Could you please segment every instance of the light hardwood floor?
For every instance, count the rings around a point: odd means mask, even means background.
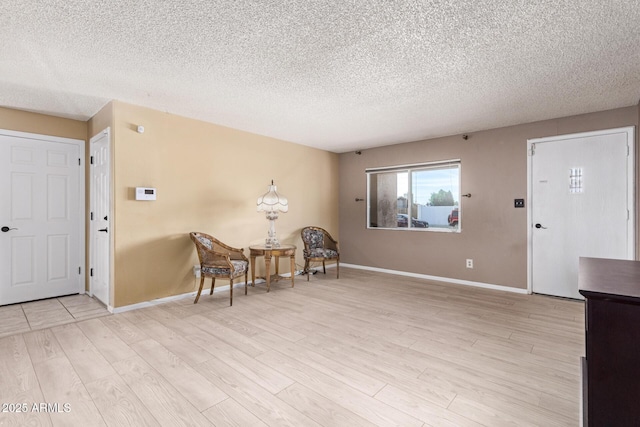
[[[578,360],[584,353],[584,303],[536,295],[524,295],[445,284],[344,268],[338,281],[333,271],[297,281],[293,289],[286,280],[275,284],[267,295],[264,285],[249,289],[248,297],[239,291],[232,307],[228,306],[228,292],[203,295],[196,306],[191,299],[0,338],[0,403],[19,405],[27,412],[0,412],[0,425],[131,426],[161,425],[166,426],[500,426],[504,425],[575,426],[579,424],[580,377]]]

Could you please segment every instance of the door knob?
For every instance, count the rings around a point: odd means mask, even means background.
[[[7,232],[11,230],[17,230],[17,228],[11,228],[7,226],[3,226],[0,230],[3,232]]]
[[[540,229],[546,229],[548,228],[543,226],[539,223],[536,223],[535,226],[535,228]]]
[[[108,232],[108,229],[106,228],[102,229],[97,230],[100,232]]]

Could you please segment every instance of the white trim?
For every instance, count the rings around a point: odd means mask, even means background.
[[[80,144],[83,149],[84,147],[85,140],[71,138],[61,137],[43,134],[38,134],[25,132],[15,131],[4,129],[0,129],[0,135],[9,136],[19,138],[32,139],[42,141],[55,142],[71,144]],[[84,157],[84,150],[83,155]]]
[[[187,298],[194,298],[198,291],[193,291],[187,293],[153,300],[115,308],[111,306],[107,307],[110,312],[114,314],[142,308],[147,308],[162,304]],[[214,287],[214,293],[229,291],[229,285],[224,285]],[[234,285],[234,289],[240,287],[244,287],[244,282],[236,282]],[[264,279],[256,278],[255,284],[267,283]],[[290,273],[282,273],[280,277],[290,277]],[[296,276],[301,274],[301,270],[296,270]],[[326,267],[328,268],[335,267],[335,263]]]
[[[461,163],[461,159],[451,159],[447,160],[433,161],[421,163],[400,165],[394,166],[381,167],[369,168],[365,169],[365,173],[369,174],[370,173],[388,172],[405,170],[412,169],[419,169],[417,170],[438,168],[442,166],[453,165],[458,165]]]
[[[618,133],[629,133],[629,131],[632,136],[634,131],[634,126],[628,126],[624,127],[601,130],[559,135],[537,138],[528,139],[528,144],[533,143],[538,143],[564,140],[597,136],[613,134]]]
[[[505,286],[465,280],[441,277],[408,272],[378,268],[374,267],[350,264],[346,263],[341,263],[340,266],[342,266],[357,269],[373,271],[397,275],[410,277],[449,283],[468,286],[478,287],[488,289],[524,294],[529,294],[529,292],[525,289],[516,288]]]
[[[533,144],[547,142],[606,135],[617,133],[627,133],[627,144],[629,152],[627,164],[628,181],[631,185],[628,185],[629,230],[630,239],[628,245],[628,254],[631,259],[636,259],[635,252],[636,243],[635,228],[636,217],[635,210],[635,191],[636,187],[635,168],[635,126],[627,126],[623,127],[603,130],[560,135],[538,138],[528,139],[527,142],[527,250],[527,292],[532,293],[533,272],[532,259],[533,255],[532,246],[532,230],[533,226],[532,211],[532,192],[533,190],[532,171],[533,154],[532,153]]]
[[[454,159],[399,166],[371,168],[365,169],[366,177],[366,199],[367,203],[366,220],[366,230],[373,230],[413,231],[426,232],[461,233],[462,215],[462,162],[460,158]],[[372,175],[376,175],[384,173],[405,171],[408,173],[407,204],[407,209],[410,213],[414,204],[411,200],[413,199],[412,188],[412,173],[415,171],[425,171],[439,169],[453,169],[455,166],[458,171],[458,175],[457,186],[459,194],[458,206],[459,214],[458,226],[445,228],[439,227],[430,227],[422,228],[414,227],[408,224],[406,228],[397,226],[391,227],[385,227],[371,226],[371,188],[370,184]],[[412,216],[408,214],[408,219]]]
[[[115,314],[143,308],[147,308],[187,298],[194,298],[198,291],[193,291],[187,293],[166,297],[144,302],[129,305],[115,308],[110,306],[108,309],[111,313]],[[229,291],[229,285],[224,285],[214,287],[214,293]],[[234,283],[234,289],[240,287],[244,287],[244,282]],[[265,281],[257,278],[256,284],[259,284]]]
[[[79,146],[80,167],[79,199],[81,216],[78,224],[80,231],[80,257],[81,269],[80,288],[79,293],[83,295],[86,291],[87,274],[86,245],[86,178],[86,146],[84,140],[70,140]]]
[[[113,307],[108,307],[109,311],[114,314],[145,308],[154,307],[154,306],[195,296],[196,291],[187,293],[153,300],[134,304],[129,305],[115,308]]]
[[[527,292],[532,294],[532,277],[533,273],[532,268],[532,211],[532,201],[533,183],[531,177],[533,164],[532,163],[533,152],[532,152],[534,141],[532,140],[527,140],[527,183],[526,198],[527,232]]]

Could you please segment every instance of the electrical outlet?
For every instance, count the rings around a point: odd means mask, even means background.
[[[468,268],[472,269],[473,267],[473,259],[466,259],[466,268]]]

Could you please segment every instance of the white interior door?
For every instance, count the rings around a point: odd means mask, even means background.
[[[590,257],[624,259],[634,259],[634,209],[633,128],[611,130],[530,140],[530,260],[532,292],[581,299],[578,289],[578,257]]]
[[[107,307],[111,307],[110,294],[110,270],[111,266],[110,245],[111,225],[110,198],[110,130],[108,128],[91,138],[90,143],[90,174],[91,178],[90,191],[90,267],[91,271],[90,286],[93,296],[104,303]]]
[[[84,141],[74,140],[8,131],[0,131],[0,243],[0,305],[84,292],[84,161]]]

